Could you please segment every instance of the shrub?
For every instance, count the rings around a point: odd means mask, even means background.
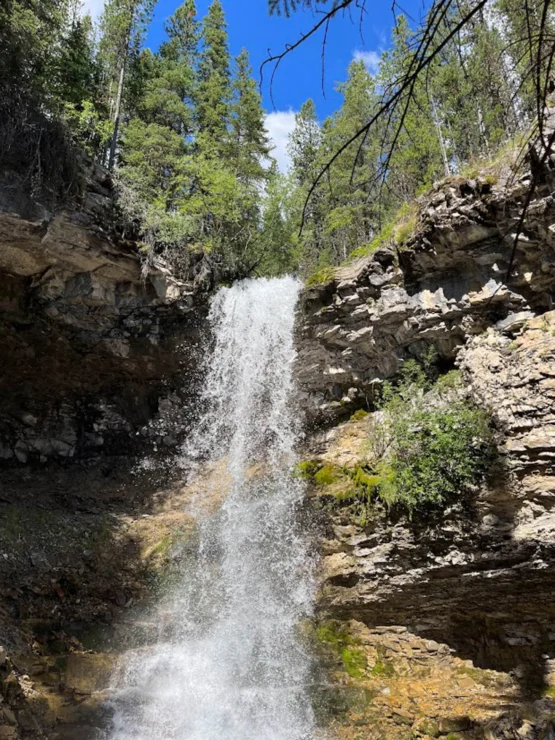
[[[402,380],[397,388],[385,385],[383,411],[391,448],[386,459],[376,466],[377,477],[376,494],[388,507],[401,506],[411,513],[416,509],[446,505],[467,492],[484,478],[493,454],[493,443],[488,414],[455,393],[459,377],[451,373],[431,386],[423,369],[409,361],[405,366]]]
[[[396,414],[389,419],[392,435],[392,450],[387,485],[380,484],[379,496],[390,506],[400,503],[410,510],[430,504],[446,504],[479,482],[485,474],[490,453],[491,439],[486,415],[482,410],[472,407],[462,399],[450,404],[448,408],[426,409],[419,404],[402,415]]]
[[[334,279],[335,275],[335,267],[326,266],[319,270],[308,277],[306,281],[306,285],[309,286],[324,284],[330,282]]]
[[[359,409],[353,413],[350,418],[350,421],[356,422],[365,419],[369,414],[369,412],[363,409]]]
[[[300,478],[306,480],[312,480],[315,474],[319,468],[319,462],[314,460],[309,460],[305,461],[302,461],[296,464],[293,471],[293,477]]]

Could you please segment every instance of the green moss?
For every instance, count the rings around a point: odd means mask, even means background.
[[[345,626],[335,621],[331,620],[318,626],[316,630],[316,636],[319,642],[336,652],[340,658],[344,669],[352,678],[361,678],[366,674],[367,666],[367,661],[364,652],[359,648],[360,642],[349,633]]]
[[[172,545],[172,539],[169,535],[165,535],[161,540],[151,547],[145,555],[146,558],[151,558],[157,556],[163,556],[168,552]]]
[[[306,461],[302,461],[296,464],[293,470],[293,477],[300,478],[306,480],[312,480],[319,467],[318,461],[310,460]]]
[[[350,647],[346,647],[341,650],[341,656],[345,670],[352,678],[360,678],[365,675],[367,667],[367,662],[366,657],[362,651]]]
[[[367,468],[362,465],[358,465],[350,471],[350,475],[356,486],[364,489],[366,493],[371,494],[375,488],[379,485],[380,480],[380,476],[370,472]]]
[[[325,465],[317,471],[314,475],[314,482],[318,485],[322,486],[329,485],[333,483],[337,480],[338,476],[338,472],[333,465]]]
[[[370,672],[372,676],[388,678],[392,677],[395,673],[395,670],[391,662],[387,661],[385,658],[385,652],[383,646],[378,646],[377,653],[377,658]]]
[[[363,409],[359,409],[353,413],[350,418],[350,421],[360,421],[367,417],[369,414],[369,412]]]
[[[543,690],[542,695],[543,697],[548,698],[555,698],[555,686],[548,686]]]
[[[319,270],[307,278],[306,285],[309,286],[323,284],[330,282],[335,278],[335,268],[328,266]]]

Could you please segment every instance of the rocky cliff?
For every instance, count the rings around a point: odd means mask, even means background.
[[[375,387],[385,379],[395,377],[406,358],[421,358],[432,345],[447,366],[453,363],[466,340],[497,324],[501,330],[518,329],[526,320],[551,308],[555,283],[555,202],[548,182],[537,190],[517,243],[512,266],[514,239],[530,183],[530,175],[522,175],[517,183],[507,184],[503,177],[496,186],[489,178],[454,178],[435,185],[432,194],[421,199],[413,234],[402,246],[383,248],[335,272],[334,276],[305,290],[300,348],[299,379],[316,417],[335,418],[359,406],[371,405]]]
[[[396,378],[404,362],[437,350],[437,372],[460,368],[463,394],[491,415],[499,454],[488,480],[468,498],[426,516],[389,513],[382,507],[363,521],[335,499],[326,485],[312,482],[309,490],[322,568],[313,641],[321,660],[315,676],[314,703],[332,736],[346,740],[430,738],[555,739],[555,514],[555,417],[553,410],[555,367],[555,205],[549,171],[536,190],[513,255],[514,240],[531,175],[510,181],[503,171],[500,177],[450,178],[421,199],[412,235],[401,244],[380,248],[304,291],[299,313],[298,378],[310,425],[305,454],[310,461],[351,471],[369,460],[369,442],[381,417],[373,408],[382,381]],[[2,340],[0,424],[1,491],[0,612],[0,662],[0,738],[94,738],[103,722],[102,700],[114,658],[127,640],[156,630],[144,608],[150,594],[172,576],[172,565],[187,555],[188,540],[194,540],[196,523],[183,510],[198,493],[152,475],[129,476],[138,454],[175,448],[194,410],[196,376],[210,277],[199,271],[190,282],[176,280],[162,262],[144,272],[136,250],[115,226],[111,182],[105,170],[89,169],[80,203],[55,213],[25,196],[14,173],[6,173],[0,191],[0,333]],[[218,505],[220,474],[214,469],[200,496],[209,508]],[[353,410],[370,411],[347,421]]]
[[[311,486],[322,527],[321,641],[331,655],[332,675],[344,697],[335,726],[337,735],[346,738],[555,738],[555,513],[555,420],[553,416],[553,382],[555,375],[555,312],[551,311],[555,284],[555,203],[547,177],[534,196],[513,255],[514,238],[529,183],[528,174],[510,185],[484,177],[452,179],[439,184],[421,200],[414,232],[402,247],[381,248],[304,292],[298,375],[312,419],[328,428],[315,434],[305,454],[318,465],[351,471],[370,462],[370,440],[381,422],[380,412],[336,425],[357,407],[372,411],[383,380],[395,378],[406,359],[423,359],[432,347],[437,351],[439,373],[459,367],[465,396],[491,415],[500,454],[487,482],[471,498],[428,515],[407,516],[379,510],[361,522],[321,480]]]
[[[86,168],[81,198],[55,213],[23,193],[17,174],[5,171],[0,182],[0,338],[3,358],[0,373],[0,463],[12,464],[119,454],[175,444],[177,425],[168,420],[191,396],[196,363],[194,347],[198,344],[204,313],[204,292],[210,279],[200,271],[192,282],[178,281],[162,262],[142,271],[136,244],[127,242],[117,232],[111,181],[107,172],[95,164]]]

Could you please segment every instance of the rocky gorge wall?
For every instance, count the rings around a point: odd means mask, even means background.
[[[371,405],[375,386],[397,375],[402,362],[410,358],[422,358],[432,345],[446,366],[452,365],[467,339],[497,325],[501,331],[518,329],[528,319],[552,308],[555,284],[555,203],[549,182],[538,188],[516,246],[513,265],[508,276],[517,226],[530,183],[530,174],[526,174],[510,186],[500,180],[496,186],[487,178],[454,178],[435,185],[432,193],[421,200],[413,235],[401,246],[380,248],[372,254],[335,271],[334,277],[306,289],[303,298],[299,371],[298,376],[302,388],[311,401],[312,416],[330,420],[361,406]]]
[[[345,738],[555,738],[555,420],[553,416],[553,380],[555,376],[555,202],[548,172],[532,201],[513,256],[514,237],[530,181],[529,173],[511,184],[488,177],[454,178],[440,183],[420,201],[414,233],[401,247],[381,248],[304,291],[298,376],[304,400],[316,429],[305,455],[316,464],[348,471],[372,463],[369,441],[380,423],[380,412],[372,414],[382,381],[395,378],[406,359],[422,360],[433,347],[439,372],[459,368],[465,396],[492,416],[499,454],[488,480],[471,498],[425,516],[388,515],[384,510],[360,522],[334,495],[332,487],[312,482],[313,501],[321,519],[322,582],[318,610],[324,628],[323,645],[332,655],[332,676],[347,697],[337,715],[336,734]],[[341,422],[359,407],[371,412]]]
[[[186,426],[186,419],[175,417],[193,395],[196,354],[205,313],[205,290],[210,287],[210,278],[200,267],[191,283],[178,280],[161,260],[144,272],[135,243],[126,241],[117,231],[110,174],[97,165],[87,165],[80,198],[53,213],[27,194],[17,173],[3,172],[0,181],[0,339],[2,351],[0,374],[0,464],[42,463],[53,460],[123,454],[175,446],[180,426]]]
[[[309,494],[322,564],[314,640],[324,668],[315,681],[315,701],[333,737],[349,740],[397,740],[433,737],[544,740],[555,739],[555,477],[555,417],[553,410],[555,367],[555,205],[551,175],[547,170],[529,208],[509,275],[514,238],[531,176],[449,178],[420,200],[413,235],[400,246],[382,247],[303,291],[298,317],[298,379],[302,406],[310,420],[304,457],[350,470],[368,460],[368,441],[375,428],[374,401],[382,381],[396,378],[404,361],[437,350],[439,373],[458,366],[466,395],[492,415],[500,458],[488,482],[472,498],[425,518],[380,514],[362,523],[344,508],[331,505],[327,487],[311,484]],[[0,191],[0,466],[0,645],[0,738],[94,738],[103,722],[104,689],[120,646],[139,632],[156,632],[143,607],[186,555],[197,525],[184,510],[200,494],[162,476],[132,477],[129,472],[138,455],[176,448],[194,412],[198,360],[212,278],[200,267],[192,281],[178,281],[161,261],[144,274],[135,248],[114,227],[112,185],[104,169],[89,169],[80,204],[55,214],[23,193],[16,175],[5,172]],[[211,509],[222,496],[220,472],[214,470],[200,497]],[[370,410],[369,416],[347,420],[354,410]]]

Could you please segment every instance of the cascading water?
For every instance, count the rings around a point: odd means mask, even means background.
[[[181,574],[159,642],[129,659],[117,678],[116,710],[110,740],[313,740],[315,729],[308,690],[310,663],[298,634],[299,621],[310,613],[312,590],[310,557],[297,521],[303,485],[291,476],[299,430],[292,405],[294,348],[293,341],[294,316],[300,283],[288,277],[280,279],[247,280],[219,291],[212,302],[210,317],[216,345],[206,364],[205,411],[184,452],[189,459],[224,460],[230,482],[226,499],[218,512],[202,524],[195,566]]]

